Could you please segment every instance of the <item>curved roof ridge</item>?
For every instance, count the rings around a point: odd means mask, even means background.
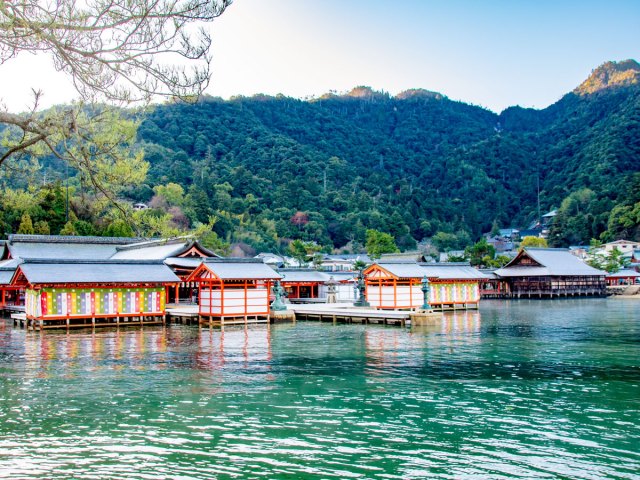
[[[144,239],[137,237],[111,237],[89,236],[75,236],[53,235],[12,234],[8,236],[7,244],[13,244],[14,242],[21,243],[60,243],[83,244],[101,244],[114,245],[129,244],[139,242]]]
[[[128,244],[116,247],[117,251],[129,250],[159,246],[170,245],[175,244],[186,243],[187,239],[193,239],[193,236],[182,236],[180,237],[161,238],[153,239],[149,239],[141,242],[133,243]]]
[[[52,258],[28,258],[26,259],[22,259],[22,264],[65,264],[63,265],[72,264],[84,265],[88,264],[105,265],[124,264],[135,265],[139,264],[144,265],[150,265],[163,264],[163,260],[149,259],[142,260],[130,259],[84,259]]]

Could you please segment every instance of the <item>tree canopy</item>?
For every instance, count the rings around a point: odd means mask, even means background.
[[[571,93],[542,111],[514,107],[498,115],[481,108],[415,89],[394,97],[362,87],[343,95],[330,95],[306,101],[261,95],[224,100],[205,96],[194,104],[179,102],[160,105],[131,119],[132,111],[126,110],[123,121],[138,122],[137,140],[127,145],[142,148],[149,169],[144,180],[133,174],[121,182],[113,181],[119,197],[130,204],[143,201],[150,209],[129,215],[143,232],[167,232],[196,228],[214,218],[211,230],[224,242],[235,245],[243,254],[269,250],[283,255],[293,240],[316,243],[324,251],[361,253],[365,248],[367,229],[391,235],[400,251],[430,246],[446,251],[462,250],[490,231],[498,234],[500,226],[524,229],[537,223],[539,212],[557,210],[548,242],[554,246],[587,243],[589,239],[623,235],[632,240],[639,234],[637,216],[640,146],[640,87],[625,86],[583,95]],[[52,157],[36,169],[25,157],[21,165],[24,175],[8,170],[0,171],[0,224],[5,232],[15,232],[25,210],[31,214],[34,230],[38,222],[46,221],[44,198],[65,182],[61,161]],[[84,176],[70,171],[71,211],[102,235],[119,217],[83,185]],[[474,262],[489,266],[499,261],[487,252],[478,251]],[[51,214],[50,231],[57,234],[65,223]],[[136,131],[123,125],[122,131]]]
[[[67,0],[48,2],[37,0],[18,0],[0,3],[0,64],[5,72],[14,57],[24,52],[46,55],[53,59],[54,67],[71,78],[81,100],[71,105],[40,110],[41,91],[34,92],[34,103],[30,111],[17,114],[0,109],[0,166],[9,171],[23,170],[36,162],[54,158],[66,163],[82,184],[114,201],[122,186],[139,184],[144,180],[148,168],[140,148],[134,147],[138,123],[133,112],[125,112],[101,102],[128,105],[135,101],[144,104],[158,96],[192,99],[200,95],[211,78],[210,36],[201,26],[222,14],[231,0],[97,0],[86,2]]]

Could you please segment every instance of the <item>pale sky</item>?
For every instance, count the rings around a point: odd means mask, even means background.
[[[439,92],[453,99],[482,106],[498,112],[509,106],[545,108],[581,83],[597,65],[610,60],[640,59],[640,0],[355,0],[236,0],[226,12],[209,27],[213,37],[213,77],[207,93],[225,98],[235,95],[282,94],[298,98],[317,96],[332,90],[343,92],[361,84],[396,94],[408,88],[422,88]],[[67,81],[54,72],[46,59],[25,54],[0,67],[0,97],[12,112],[28,108],[30,88],[43,89],[45,105],[73,100],[75,96]]]

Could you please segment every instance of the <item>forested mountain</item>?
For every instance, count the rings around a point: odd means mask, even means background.
[[[330,94],[311,100],[264,96],[237,97],[227,101],[207,97],[194,105],[178,103],[159,106],[145,116],[137,132],[150,167],[145,184],[121,193],[131,201],[143,201],[179,217],[186,226],[216,217],[215,230],[223,239],[259,250],[280,250],[291,239],[313,240],[328,248],[359,247],[369,228],[393,234],[400,249],[412,248],[421,239],[432,238],[440,248],[460,248],[497,226],[526,226],[538,218],[538,197],[542,214],[555,207],[559,210],[552,233],[551,244],[588,243],[591,238],[624,236],[640,240],[640,106],[639,65],[634,61],[603,64],[580,86],[543,111],[512,107],[499,114],[424,90],[409,90],[395,97],[360,86],[345,95]]]

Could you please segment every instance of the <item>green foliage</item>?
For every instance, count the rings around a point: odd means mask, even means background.
[[[218,236],[213,229],[216,222],[215,217],[210,216],[206,224],[200,224],[193,230],[188,233],[197,238],[204,247],[216,253],[221,256],[228,256],[231,250],[230,245]]]
[[[487,256],[484,260],[484,263],[487,268],[500,268],[506,265],[511,259],[510,257],[503,255],[498,255],[494,258],[490,260]]]
[[[252,250],[283,252],[294,239],[315,244],[325,251],[361,251],[369,229],[390,234],[400,250],[414,249],[417,241],[428,240],[440,251],[461,250],[488,231],[496,233],[499,225],[526,226],[538,220],[538,184],[541,211],[559,210],[549,236],[550,245],[586,244],[591,238],[640,240],[640,174],[636,171],[640,152],[640,88],[632,85],[598,91],[595,95],[569,94],[545,110],[509,108],[500,115],[432,93],[411,90],[394,98],[364,87],[344,96],[331,95],[310,102],[283,97],[235,98],[229,101],[207,98],[194,105],[174,103],[156,107],[139,121],[137,146],[129,139],[137,124],[123,115],[105,121],[101,128],[107,138],[109,123],[116,126],[110,140],[132,150],[129,166],[104,163],[101,172],[121,200],[117,213],[80,169],[70,169],[70,208],[80,221],[88,222],[97,234],[160,235],[191,231],[215,216],[212,231],[223,244],[241,244]],[[41,171],[25,160],[22,176],[0,172],[0,227],[4,232],[17,231],[22,213],[28,212],[34,222],[47,221],[54,235],[66,224],[63,167],[55,158],[43,158]],[[129,204],[140,200],[151,204],[149,211],[132,213]],[[489,252],[474,254],[474,263],[485,264]],[[117,176],[107,177],[108,166],[116,166]],[[75,223],[76,230],[90,231],[89,226]],[[116,218],[125,223],[114,227]]]
[[[606,271],[609,273],[614,273],[629,266],[629,261],[617,247],[604,256],[596,246],[589,249],[588,257],[586,263],[595,268]]]
[[[132,227],[128,223],[121,219],[115,219],[108,224],[103,233],[104,236],[115,237],[133,237],[134,233]]]
[[[439,231],[431,239],[431,241],[436,248],[441,252],[445,252],[451,250],[457,250],[465,248],[468,244],[470,240],[469,236],[464,230],[456,233],[450,233]]]
[[[312,259],[315,253],[320,251],[321,247],[314,242],[303,241],[298,239],[292,241],[289,245],[289,252],[293,258],[297,261],[299,267],[307,263],[310,258]]]
[[[49,225],[46,221],[42,220],[38,221],[34,224],[34,233],[38,235],[50,235],[50,229]]]
[[[373,260],[380,258],[382,254],[389,253],[394,253],[399,251],[395,243],[395,241],[392,235],[372,229],[368,229],[366,232],[366,242],[365,246],[368,256]]]
[[[17,234],[34,234],[35,232],[31,217],[26,211],[22,216],[18,229]]]
[[[532,247],[539,248],[547,248],[548,246],[547,240],[543,238],[534,236],[525,236],[520,243],[520,248]]]
[[[154,191],[159,198],[169,206],[181,206],[184,201],[184,189],[181,185],[171,182],[165,185],[158,185],[153,188]]]
[[[484,237],[473,245],[466,248],[465,251],[465,255],[469,260],[472,266],[488,266],[487,263],[493,259],[496,252],[494,247],[488,243]]]
[[[367,263],[361,260],[357,260],[354,262],[353,269],[356,271],[360,271],[365,269],[368,265]]]
[[[70,221],[68,221],[64,226],[60,232],[60,235],[74,235],[72,236],[78,235],[78,233],[75,227],[74,222]]]

